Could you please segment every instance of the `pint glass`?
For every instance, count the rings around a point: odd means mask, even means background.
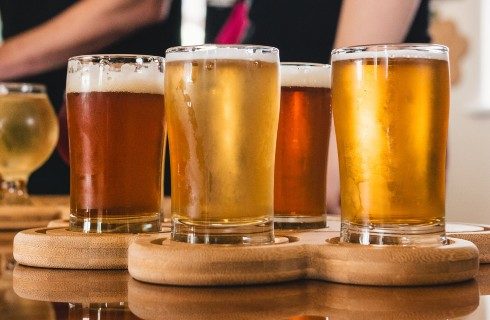
[[[330,79],[330,66],[322,64],[296,63],[281,63],[281,102],[275,164],[274,199],[274,218],[275,226],[281,228],[321,228],[326,226],[326,170],[331,112]]]
[[[70,162],[70,229],[86,232],[151,232],[159,230],[162,204],[163,186],[162,168],[165,138],[163,83],[164,62],[162,57],[121,55],[81,56],[69,59],[67,79],[67,110],[69,134]]]
[[[332,103],[337,140],[341,183],[341,206],[342,214],[341,241],[365,244],[420,244],[439,243],[445,240],[445,172],[450,86],[448,62],[448,48],[439,45],[403,44],[399,45],[380,45],[352,47],[337,49],[332,52]]]
[[[248,244],[271,243],[273,239],[273,194],[274,164],[280,97],[278,50],[270,47],[244,46],[225,46],[206,45],[191,47],[177,47],[166,51],[165,99],[171,159],[172,203],[172,236],[174,240],[195,243],[217,243]]]

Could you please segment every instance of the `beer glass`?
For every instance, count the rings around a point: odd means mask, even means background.
[[[274,202],[274,217],[275,227],[284,228],[321,228],[326,226],[326,168],[331,116],[330,75],[330,66],[323,64],[299,63],[281,63],[281,101],[275,163]]]
[[[5,205],[31,205],[32,203],[28,195],[26,186],[31,173],[42,165],[50,156],[58,140],[58,122],[52,106],[47,95],[45,86],[39,84],[23,83],[0,83],[0,173],[2,177],[1,189],[2,193],[0,204]]]
[[[153,232],[159,230],[163,191],[162,167],[166,129],[164,118],[163,80],[164,60],[160,57],[134,55],[98,55],[69,58],[66,91],[70,157],[70,229],[86,232]]]
[[[337,49],[332,52],[332,105],[337,138],[341,185],[341,208],[342,212],[341,241],[365,244],[435,244],[445,240],[445,172],[450,86],[448,59],[448,50],[445,46],[425,44],[402,44],[398,45],[380,45],[352,47]]]
[[[172,217],[172,236],[174,240],[196,243],[254,244],[269,243],[273,242],[273,192],[274,164],[280,97],[278,50],[270,47],[248,46],[226,46],[204,45],[200,46],[169,48],[166,53],[165,99],[171,159],[172,197],[171,205]]]

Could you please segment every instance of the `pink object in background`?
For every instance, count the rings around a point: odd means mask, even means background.
[[[215,44],[237,44],[242,41],[245,34],[250,23],[248,17],[249,7],[246,0],[239,0],[234,6],[228,18],[215,39]]]

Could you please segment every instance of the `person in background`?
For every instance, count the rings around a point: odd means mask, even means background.
[[[76,55],[102,53],[132,53],[163,56],[167,47],[180,45],[181,0],[58,0],[37,1],[33,0],[0,0],[0,14],[3,25],[2,33],[4,41],[0,48],[0,81],[34,82],[46,85],[50,99],[57,112],[63,107],[67,59]],[[28,188],[31,194],[65,194],[69,192],[69,168],[62,160],[59,152],[54,152],[48,161],[30,177]]]
[[[429,18],[429,0],[423,0],[308,0],[254,0],[214,0],[209,2],[206,23],[206,41],[220,43],[232,43],[236,40],[242,43],[274,46],[279,48],[281,61],[329,63],[332,49],[345,46],[384,43],[399,43],[403,42],[424,43],[431,41],[428,34]],[[340,214],[340,186],[335,131],[331,130],[327,179],[327,201],[328,213]],[[232,35],[224,40],[223,35]],[[240,28],[236,26],[245,26],[248,28]],[[240,9],[245,5],[246,10]]]

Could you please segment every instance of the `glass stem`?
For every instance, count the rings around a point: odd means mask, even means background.
[[[28,205],[32,204],[32,203],[28,195],[27,188],[27,179],[17,179],[15,180],[11,180],[7,181],[5,180],[1,182],[1,203],[7,205]]]

